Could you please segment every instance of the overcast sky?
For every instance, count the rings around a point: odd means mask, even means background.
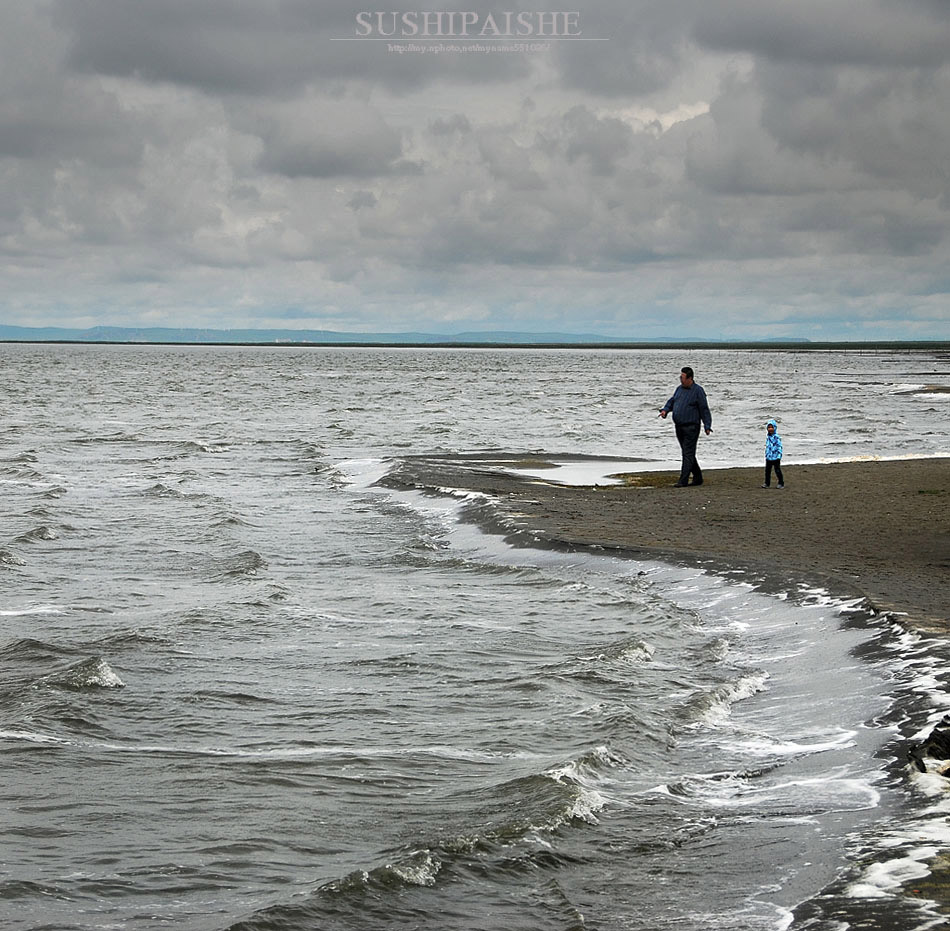
[[[541,10],[575,12],[570,38],[437,43],[402,37],[398,51],[377,33],[415,20],[424,7],[389,5],[381,22],[360,15],[377,7],[345,0],[0,0],[0,323],[30,326],[149,325],[436,332],[507,330],[656,337],[950,338],[950,4],[945,0],[614,0],[553,5]],[[504,13],[538,5],[440,2],[428,9],[473,12],[480,28],[503,27]]]

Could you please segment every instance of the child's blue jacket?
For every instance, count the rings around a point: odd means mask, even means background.
[[[774,419],[767,422],[767,426],[772,425],[775,430],[773,434],[767,437],[765,458],[768,460],[774,460],[781,459],[783,454],[782,441],[777,431],[777,424]]]

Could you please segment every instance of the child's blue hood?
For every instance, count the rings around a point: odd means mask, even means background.
[[[771,419],[767,421],[767,426],[771,425],[775,430],[777,434],[777,422],[773,419]]]

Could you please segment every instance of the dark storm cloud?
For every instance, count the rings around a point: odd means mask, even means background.
[[[198,87],[209,91],[258,94],[287,92],[312,80],[318,69],[323,45],[320,40],[328,29],[343,29],[346,16],[329,5],[273,0],[164,0],[160,3],[130,3],[123,0],[65,0],[57,5],[57,20],[67,28],[70,37],[68,59],[70,66],[83,72],[119,76],[131,76]]]
[[[746,220],[761,211],[772,220],[772,229],[790,233],[779,244],[784,250],[821,249],[828,258],[838,255],[928,255],[945,246],[948,179],[945,154],[950,150],[950,133],[941,115],[950,103],[950,9],[926,5],[826,2],[785,3],[726,1],[698,8],[691,34],[699,47],[748,54],[751,66],[744,75],[727,77],[689,139],[685,163],[688,178],[699,190],[717,197],[743,197]],[[828,216],[829,203],[835,203],[835,217]]]
[[[903,186],[923,197],[938,196],[947,190],[947,154],[950,150],[950,130],[943,115],[950,100],[950,76],[945,71],[933,73],[915,70],[833,69],[827,66],[817,70],[820,77],[784,65],[762,64],[756,75],[763,94],[762,124],[778,144],[796,152],[808,153],[846,163],[882,184]]]
[[[85,73],[138,78],[193,87],[211,93],[286,97],[315,82],[384,81],[392,88],[410,89],[437,80],[497,83],[525,75],[530,68],[521,56],[437,55],[399,55],[390,53],[385,42],[359,41],[356,16],[362,8],[356,4],[321,3],[310,0],[167,0],[131,3],[126,0],[58,0],[56,19],[69,33],[68,60],[70,67]],[[440,4],[440,10],[468,9],[465,3]]]
[[[564,126],[567,138],[566,157],[572,162],[585,157],[588,161],[594,175],[609,175],[616,169],[618,161],[631,151],[633,133],[630,126],[622,120],[611,117],[604,118],[598,117],[584,106],[578,105],[570,109],[564,116]]]
[[[683,25],[690,23],[694,0],[669,4],[640,0],[625,2],[595,3],[587,1],[573,4],[579,11],[585,41],[558,43],[555,47],[555,59],[564,85],[607,96],[645,95],[664,88],[674,79],[692,50],[690,39]]]
[[[692,35],[705,48],[753,53],[766,60],[775,61],[880,67],[934,68],[950,61],[950,8],[946,5],[905,3],[888,0],[856,3],[851,0],[797,0],[793,4],[782,0],[723,0],[698,6]]]
[[[389,126],[377,112],[352,101],[319,101],[306,111],[285,114],[282,119],[265,118],[258,132],[264,147],[258,165],[264,171],[278,173],[291,178],[375,177],[419,169],[402,159],[403,147],[400,134]]]
[[[66,158],[85,158],[106,159],[114,164],[132,162],[139,156],[143,139],[156,137],[161,134],[143,122],[136,126],[134,135],[128,132],[130,122],[139,123],[120,112],[114,101],[107,96],[77,88],[71,88],[57,94],[40,93],[28,98],[8,98],[0,103],[0,156],[39,161]]]
[[[136,125],[134,133],[128,134],[124,117],[111,96],[72,80],[62,66],[64,41],[43,16],[41,5],[22,4],[17,7],[17,15],[5,21],[0,18],[0,157],[42,161],[66,157],[81,158],[103,155],[112,161],[133,159],[140,147],[141,134],[148,131],[144,124]]]

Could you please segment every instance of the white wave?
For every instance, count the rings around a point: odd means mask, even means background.
[[[472,491],[448,486],[438,486],[435,490],[441,494],[444,494],[467,501],[491,501],[495,500],[494,496],[483,492]]]
[[[126,686],[123,681],[108,664],[103,661],[96,671],[95,675],[89,679],[89,684],[104,688],[120,688]]]
[[[606,746],[602,745],[591,750],[580,758],[549,769],[544,774],[558,783],[566,783],[574,787],[576,794],[572,804],[561,818],[557,818],[554,823],[544,826],[548,830],[552,830],[569,820],[577,818],[592,824],[599,823],[596,814],[604,809],[608,802],[600,790],[607,780],[597,769],[614,767],[623,764],[623,760]]]
[[[576,781],[586,778],[598,768],[611,768],[623,764],[625,760],[605,745],[598,745],[577,760],[572,760],[559,766],[553,767],[546,771],[546,775],[559,781],[566,778]]]
[[[103,749],[116,752],[221,757],[244,759],[303,760],[314,758],[363,759],[382,760],[427,757],[439,760],[459,760],[471,762],[495,762],[499,760],[527,760],[540,759],[539,755],[521,751],[496,751],[444,746],[378,747],[343,747],[335,745],[327,745],[308,747],[269,747],[257,749],[226,747],[152,744],[143,745],[106,743],[99,746]]]
[[[751,795],[757,796],[755,801],[758,805],[763,797],[781,799],[798,796],[808,799],[814,799],[830,811],[844,811],[871,810],[879,807],[881,799],[881,792],[864,779],[851,777],[832,772],[812,779],[789,780],[764,787],[755,786],[751,791]]]
[[[794,923],[795,917],[794,912],[788,909],[779,906],[775,906],[776,912],[776,920],[775,931],[785,931]],[[847,927],[843,926],[837,931],[847,931]]]
[[[900,383],[891,386],[891,395],[907,395],[925,400],[944,399],[950,397],[950,387],[933,383]]]
[[[738,750],[751,756],[765,757],[784,756],[796,756],[850,748],[856,745],[856,732],[852,730],[843,730],[837,735],[813,742],[775,739],[765,735],[761,735],[730,741],[726,744],[729,748]]]
[[[942,809],[945,814],[950,812],[950,779],[940,771],[944,768],[950,766],[950,760],[935,761],[925,758],[924,762],[928,768],[926,772],[920,772],[914,767],[909,769],[911,780],[917,790],[926,797],[941,800],[933,809]]]
[[[348,484],[364,488],[368,488],[381,479],[393,469],[395,463],[391,460],[377,458],[346,459],[336,463],[335,468],[342,480]]]
[[[602,794],[594,790],[585,788],[580,791],[567,813],[567,820],[579,819],[591,824],[599,823],[596,813],[602,811],[606,806],[606,799]]]
[[[394,864],[387,864],[387,869],[408,884],[418,886],[430,887],[435,885],[437,875],[441,869],[441,862],[426,851],[422,851],[405,861]]]
[[[883,857],[865,867],[860,876],[847,887],[846,895],[852,898],[882,898],[900,895],[906,885],[928,877],[931,873],[930,862],[941,859],[950,845],[950,826],[947,821],[945,808],[938,804],[924,813],[932,817],[907,823],[898,830],[886,832],[876,838],[876,848]],[[926,899],[918,899],[923,916],[938,911],[938,904]],[[933,927],[942,927],[945,923],[942,917],[916,926],[918,931]],[[919,787],[919,780],[914,783]]]
[[[36,732],[19,730],[0,730],[0,739],[23,740],[36,743],[42,743],[63,744],[70,742],[66,740],[55,736]]]
[[[14,552],[6,548],[0,547],[0,565],[4,565],[21,566],[25,565],[25,561]]]
[[[61,609],[54,606],[45,605],[16,609],[0,609],[0,617],[15,617],[37,615],[60,615],[64,613]]]
[[[655,647],[647,643],[639,643],[625,648],[614,658],[629,664],[638,665],[644,662],[649,661],[655,656]]]
[[[731,771],[688,774],[675,782],[653,786],[642,794],[661,794],[681,804],[692,806],[698,803],[704,808],[710,807],[735,811],[751,811],[754,818],[764,805],[777,804],[788,810],[800,809],[799,823],[812,823],[818,812],[829,813],[873,810],[879,807],[882,795],[867,779],[852,777],[844,767],[833,771],[811,778],[774,781],[772,774],[756,779],[749,772]]]
[[[913,849],[904,856],[882,863],[874,863],[865,870],[860,880],[849,885],[846,891],[847,896],[853,898],[878,898],[890,895],[906,883],[927,877],[931,872],[923,861],[933,859],[941,850],[936,847],[927,846]]]
[[[655,647],[642,641],[638,641],[612,650],[603,651],[581,657],[584,662],[608,663],[638,666],[653,659],[655,652]]]
[[[701,723],[714,726],[721,724],[730,716],[733,705],[738,702],[750,698],[754,695],[767,689],[767,683],[771,677],[768,672],[763,671],[741,676],[736,680],[717,689],[710,705],[701,717]]]
[[[125,687],[125,684],[105,660],[100,657],[94,657],[76,664],[68,669],[63,675],[52,678],[51,683],[70,689],[104,688],[108,689]]]
[[[0,485],[9,486],[16,486],[29,488],[44,489],[53,487],[49,482],[35,481],[19,479],[13,479],[1,478]]]

